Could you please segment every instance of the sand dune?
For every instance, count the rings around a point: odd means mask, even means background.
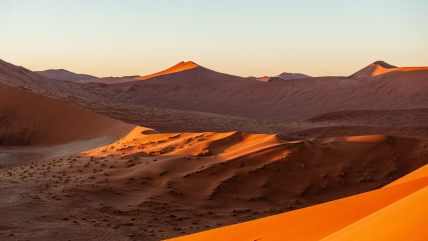
[[[377,61],[373,63],[362,69],[358,71],[349,77],[360,78],[365,78],[374,77],[385,73],[392,70],[394,70],[398,67],[389,64],[383,61]]]
[[[126,205],[136,205],[147,198],[148,193],[156,192],[156,200],[165,203],[173,202],[179,207],[187,209],[212,211],[218,214],[215,219],[221,220],[223,224],[302,207],[373,189],[387,183],[391,180],[424,164],[420,158],[424,144],[416,140],[379,136],[338,137],[308,141],[282,138],[274,135],[250,135],[237,132],[225,133],[198,133],[142,134],[147,128],[136,128],[126,137],[113,144],[84,153],[85,156],[109,160],[113,157],[125,157],[132,166],[129,172],[110,176],[114,181],[125,180],[138,180],[143,175],[153,186],[147,186],[137,199],[131,202],[127,200]],[[212,225],[213,220],[207,217],[197,217],[195,213],[187,210],[185,216],[200,223]],[[187,227],[192,225],[185,221],[180,229],[190,231]],[[156,162],[143,161],[152,156],[156,156]],[[128,182],[134,193],[139,189]],[[121,203],[111,202],[110,205],[122,207]],[[231,237],[223,240],[244,240]]]
[[[360,130],[366,125],[371,132],[359,131],[355,133],[349,132],[344,135],[387,134],[396,135],[398,132],[382,132],[387,128],[395,128],[404,123],[406,128],[420,126],[423,121],[416,121],[409,115],[397,119],[391,111],[407,111],[411,109],[428,109],[427,83],[428,70],[408,71],[397,71],[371,78],[333,77],[313,77],[304,81],[292,80],[267,83],[213,71],[193,63],[190,68],[184,63],[175,69],[180,71],[165,71],[162,75],[149,78],[143,81],[137,80],[127,83],[107,85],[99,83],[82,84],[54,81],[22,68],[1,62],[0,69],[0,81],[8,85],[19,86],[45,95],[70,101],[102,114],[131,123],[156,129],[161,132],[245,131],[251,133],[279,133],[284,134],[307,130],[312,130],[304,133],[312,135],[319,127],[344,126],[358,126]],[[370,121],[352,117],[349,121],[345,119],[329,121],[305,121],[326,114],[347,111],[380,111],[375,114],[370,114]],[[376,120],[374,125],[371,121],[385,114],[381,121]],[[405,117],[410,124],[406,124]],[[377,129],[381,132],[372,132]]]
[[[243,117],[266,121],[299,121],[322,114],[338,111],[355,110],[383,110],[427,108],[428,98],[425,94],[428,90],[428,82],[424,80],[428,77],[428,69],[423,67],[413,71],[396,71],[370,78],[344,77],[312,77],[304,80],[272,81],[267,84],[255,79],[238,77],[220,73],[199,66],[189,70],[166,74],[138,82],[132,82],[132,91],[127,91],[125,87],[131,83],[115,85],[109,87],[115,90],[114,100],[123,103],[127,103],[135,105],[144,105],[157,108],[167,108],[186,111],[208,112],[218,114]]]
[[[428,67],[397,67],[389,64],[383,61],[377,61],[373,63],[362,69],[350,76],[350,77],[355,78],[367,78],[380,76],[388,73],[401,72],[411,72],[424,71],[428,71]]]
[[[24,193],[32,198],[19,199],[31,203],[31,209],[11,207],[6,200],[0,206],[0,211],[5,214],[0,219],[3,224],[13,227],[13,223],[21,223],[23,219],[30,220],[31,226],[22,223],[19,230],[12,228],[14,237],[26,239],[30,226],[45,229],[45,222],[56,223],[48,229],[52,232],[38,233],[34,240],[55,240],[55,230],[66,230],[67,237],[74,237],[83,231],[86,236],[80,240],[100,240],[113,234],[117,240],[156,240],[254,219],[288,211],[285,215],[301,212],[292,210],[371,190],[387,184],[399,177],[426,164],[426,142],[415,139],[381,136],[340,137],[316,139],[298,139],[269,134],[247,134],[239,132],[215,133],[158,133],[147,128],[136,127],[127,135],[113,144],[93,149],[80,154],[0,169],[1,191],[13,193]],[[320,223],[315,220],[303,222],[313,226],[313,237],[323,237],[369,213],[392,200],[379,197],[376,204],[367,205],[366,211],[352,212],[341,222],[332,228],[327,225],[329,220],[337,219],[339,213],[331,212],[331,208],[339,210],[336,206],[325,208],[318,212],[320,216],[330,215],[323,224],[324,228],[316,232]],[[310,214],[294,216],[295,235],[310,234],[296,231],[301,229],[299,220],[305,220]],[[395,196],[403,196],[416,188],[401,188]],[[268,222],[265,231],[271,233],[279,228]],[[254,239],[253,233],[259,235],[257,225],[247,232]],[[34,211],[42,207],[46,216],[42,218]],[[218,240],[239,240],[226,235],[224,239],[220,235]],[[85,232],[96,229],[98,238]],[[8,193],[2,197],[13,198]],[[78,210],[71,213],[63,210]]]
[[[74,141],[91,139],[103,136],[118,136],[122,135],[131,129],[131,125],[96,114],[75,105],[33,93],[30,91],[1,84],[0,85],[0,145],[43,145],[62,144]]]
[[[199,67],[199,65],[191,61],[188,61],[186,62],[183,61],[163,71],[148,75],[139,77],[136,79],[143,80],[149,79],[151,78],[166,75],[179,72],[190,70],[195,68]]]
[[[414,240],[426,240],[428,233],[424,231],[425,219],[427,212],[424,203],[428,200],[427,192],[428,178],[425,165],[421,170],[414,171],[418,177],[410,179],[406,176],[400,179],[396,183],[377,190],[295,211],[262,219],[208,231],[171,240],[180,240],[205,241],[214,240],[218,241],[227,240],[321,240],[401,240],[405,239]],[[410,176],[416,176],[413,172]]]
[[[23,147],[2,149],[0,158],[26,158],[28,153],[49,159],[41,161],[33,158],[27,162],[0,168],[0,222],[4,228],[0,233],[0,239],[41,240],[75,239],[80,240],[159,240],[287,212],[283,214],[193,235],[182,240],[316,240],[324,238],[333,240],[356,235],[397,215],[397,210],[407,210],[402,222],[425,215],[425,210],[415,214],[408,207],[419,204],[425,194],[426,179],[423,170],[394,181],[427,163],[427,145],[428,129],[425,125],[428,82],[426,70],[392,71],[367,77],[322,77],[264,83],[253,79],[219,73],[190,62],[183,62],[169,69],[138,80],[131,76],[132,82],[111,84],[58,81],[4,62],[0,62],[0,113],[7,113],[0,118],[4,128],[0,128],[3,143],[36,146],[37,152]],[[122,134],[130,132],[118,141],[107,145],[95,138],[108,134]],[[91,112],[75,104],[114,118],[156,129],[132,126]],[[382,228],[372,237],[389,238]],[[83,143],[85,148],[103,145],[80,153]],[[397,238],[401,236],[400,229],[393,226]],[[397,69],[379,62],[383,69]]]
[[[314,123],[321,123],[325,124],[330,123],[335,123],[339,125],[349,124],[356,125],[364,125],[387,126],[403,127],[408,126],[425,126],[422,121],[428,117],[428,109],[420,108],[421,109],[393,110],[352,110],[333,112],[324,114],[310,118],[308,121]]]

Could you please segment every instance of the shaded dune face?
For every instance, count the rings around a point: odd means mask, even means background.
[[[74,141],[90,139],[105,136],[121,136],[132,128],[132,125],[100,115],[94,113],[72,104],[50,98],[22,89],[0,84],[0,145],[45,145],[62,144]]]

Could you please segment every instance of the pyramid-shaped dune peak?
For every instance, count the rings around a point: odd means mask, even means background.
[[[198,64],[192,61],[182,61],[178,63],[169,69],[178,69],[183,70],[181,69],[185,70],[194,68],[199,66]]]
[[[152,74],[138,77],[139,80],[144,80],[159,76],[166,75],[179,72],[190,70],[201,66],[192,61],[181,61],[175,65],[165,70]]]
[[[369,65],[353,74],[351,77],[358,78],[364,78],[375,77],[381,75],[385,73],[390,72],[397,68],[396,66],[387,63],[383,61],[375,61]]]
[[[373,65],[378,66],[389,69],[392,68],[397,68],[397,66],[395,66],[380,60],[381,61],[376,61],[370,65]]]

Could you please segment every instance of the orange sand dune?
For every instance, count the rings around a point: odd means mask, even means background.
[[[145,149],[145,151],[149,150],[153,152],[158,152],[168,156],[183,156],[187,155],[200,156],[204,155],[209,156],[217,155],[222,156],[239,156],[247,153],[256,152],[260,149],[266,149],[272,147],[281,143],[280,139],[271,134],[243,134],[239,132],[217,133],[213,132],[199,133],[173,133],[153,134],[151,129],[140,127],[136,127],[124,137],[113,144],[105,146],[86,152],[87,156],[103,157],[116,154],[129,155],[142,152],[143,148],[137,148],[138,145],[149,143],[154,147]],[[182,144],[188,142],[192,145],[185,146]],[[170,150],[166,152],[163,150]],[[146,134],[147,132],[152,134]]]
[[[195,63],[191,61],[188,61],[186,62],[183,61],[165,70],[155,73],[149,75],[143,76],[138,77],[137,79],[141,80],[145,80],[151,78],[160,76],[174,73],[188,70],[193,69],[199,66]]]
[[[375,77],[386,74],[386,73],[399,72],[409,72],[424,71],[428,71],[428,67],[397,67],[389,64],[382,61],[377,61],[373,63],[353,74],[351,77],[358,78],[366,78]]]
[[[199,66],[191,69],[165,74],[159,76],[155,75],[148,79],[115,85],[110,85],[109,88],[114,89],[116,93],[110,97],[118,102],[136,105],[143,105],[158,108],[165,108],[186,111],[208,112],[223,115],[244,117],[264,121],[282,122],[287,121],[299,121],[323,114],[337,111],[354,110],[386,110],[420,108],[427,108],[427,98],[428,82],[424,81],[428,75],[428,68],[389,68],[377,64],[362,72],[348,77],[317,77],[307,78],[303,81],[296,79],[284,81],[273,81],[266,83],[255,78],[244,78],[221,73]],[[391,69],[403,70],[377,76],[372,76],[373,68]],[[162,131],[161,126],[156,126],[157,130]],[[141,123],[144,127],[148,125]],[[241,130],[237,128],[230,130]]]
[[[159,240],[223,226],[227,227],[177,239],[186,240],[289,240],[348,239],[352,237],[385,239],[402,238],[403,229],[421,228],[419,224],[409,227],[408,219],[420,220],[426,212],[415,213],[409,207],[421,204],[426,194],[427,176],[423,168],[387,186],[384,186],[427,163],[427,140],[386,135],[383,128],[401,129],[423,127],[425,121],[423,108],[427,108],[428,70],[398,71],[372,76],[377,70],[397,68],[384,63],[355,77],[327,77],[262,83],[253,79],[224,74],[201,67],[183,66],[173,72],[130,83],[112,85],[75,83],[48,79],[25,69],[0,61],[0,98],[0,135],[4,144],[50,145],[123,132],[134,127],[90,112],[77,106],[42,96],[16,86],[79,104],[113,117],[171,133],[160,133],[136,126],[130,134],[113,144],[71,156],[56,156],[49,160],[20,163],[0,169],[0,239],[41,240],[75,239],[80,240]],[[312,126],[310,135],[301,134],[304,138],[267,134],[247,134],[234,130],[258,131],[262,133],[286,133],[274,129],[281,123],[303,131]],[[290,212],[233,226],[228,225],[285,212]],[[330,111],[318,121],[299,122]],[[371,226],[390,225],[391,234]],[[384,220],[393,220],[398,217],[399,228]],[[6,147],[6,153],[23,150]],[[322,127],[334,129],[323,135]],[[267,127],[268,131],[260,131],[260,126]],[[324,135],[332,138],[312,138]],[[418,240],[417,235],[406,238]]]
[[[427,240],[428,236],[425,226],[425,222],[428,211],[426,204],[428,200],[428,165],[398,180],[393,184],[377,190],[346,198],[283,214],[239,224],[173,239],[171,241],[183,241],[187,240],[198,241],[226,241],[230,240],[243,241],[257,240],[264,241],[295,240],[402,240]]]
[[[425,164],[426,142],[422,140],[378,135],[374,136],[315,138],[299,139],[270,134],[247,134],[239,132],[161,133],[142,127],[135,127],[129,134],[112,144],[74,155],[0,169],[1,214],[0,223],[9,228],[7,233],[0,232],[0,240],[10,235],[23,240],[58,240],[64,237],[79,240],[104,240],[111,236],[115,240],[141,240],[154,241],[255,219],[289,211],[283,214],[211,231],[184,238],[184,240],[283,240],[284,236],[293,240],[318,240],[334,233],[423,187],[428,182],[420,179],[414,181],[383,188],[384,192],[372,192],[309,208],[305,207],[368,191],[385,185],[399,177]],[[29,232],[37,227],[44,232]]]
[[[368,136],[352,136],[344,137],[346,142],[378,142],[385,141],[386,139],[386,137],[382,135],[370,135]]]
[[[0,84],[0,145],[44,145],[61,144],[73,141],[83,140],[96,138],[104,136],[121,136],[131,129],[132,125],[94,113],[79,106],[50,98],[22,89]]]
[[[161,132],[244,131],[250,133],[288,133],[295,132],[294,127],[298,130],[320,127],[333,124],[324,122],[297,123],[322,114],[358,110],[381,111],[374,115],[369,113],[371,119],[364,122],[355,123],[354,118],[342,118],[339,124],[335,119],[333,125],[348,126],[393,127],[407,125],[411,127],[423,125],[424,121],[414,120],[412,116],[407,115],[403,118],[394,115],[383,111],[418,109],[428,109],[428,81],[425,81],[428,75],[428,71],[421,70],[397,72],[369,78],[345,77],[318,77],[308,78],[303,81],[298,80],[276,81],[265,83],[253,79],[230,75],[210,70],[201,66],[194,67],[193,63],[183,63],[175,69],[180,71],[153,77],[142,81],[131,78],[132,82],[107,85],[95,83],[80,84],[48,79],[20,67],[0,61],[0,81],[13,86],[19,86],[54,97],[69,100],[111,117],[139,125],[153,128]],[[336,133],[335,136],[349,135],[386,134],[383,129],[376,129],[381,131]],[[401,132],[394,132],[390,135],[401,135]],[[384,68],[393,68],[383,63]],[[364,115],[359,115],[359,120],[364,119]],[[397,118],[402,118],[396,122]]]
[[[390,240],[397,240],[395,241],[406,240],[422,241],[428,239],[428,233],[426,230],[426,218],[428,214],[428,207],[426,203],[428,199],[428,187],[425,187],[407,196],[400,199],[390,205],[385,207],[374,213],[328,236],[322,240],[328,241],[339,240]]]
[[[276,203],[285,202],[291,209],[299,202],[314,198],[318,200],[331,200],[342,196],[334,191],[336,189],[343,194],[347,190],[361,190],[380,174],[386,177],[407,165],[416,163],[421,154],[421,149],[424,144],[414,140],[389,137],[380,135],[366,136],[353,136],[306,140],[284,139],[276,135],[246,134],[237,132],[221,133],[180,133],[148,134],[147,128],[137,127],[127,136],[110,145],[85,152],[84,156],[102,160],[117,157],[140,161],[145,157],[156,156],[156,162],[148,162],[142,167],[133,166],[125,172],[109,175],[114,181],[134,179],[161,175],[154,179],[159,186],[145,187],[139,198],[122,203],[110,202],[117,207],[139,203],[143,197],[155,191],[157,201],[170,202],[189,208],[200,210],[207,206],[216,213],[222,213],[226,210],[232,210],[232,213],[247,212],[265,212],[267,207],[278,207]],[[372,192],[313,207],[290,212],[285,214],[197,234],[176,240],[280,240],[284,237],[290,240],[318,240],[341,229],[420,188],[428,182],[405,185],[395,188],[385,188],[386,192]],[[162,190],[162,183],[172,185],[166,193]],[[178,196],[171,198],[171,193]],[[183,227],[190,225],[182,223]]]
[[[401,72],[407,72],[424,71],[428,71],[428,67],[406,67],[388,68],[384,68],[377,66],[373,71],[371,74],[371,77],[374,77],[386,74],[386,73]]]

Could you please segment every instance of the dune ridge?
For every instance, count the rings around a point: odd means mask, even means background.
[[[355,78],[364,78],[377,77],[388,73],[401,72],[427,71],[428,67],[399,67],[392,65],[389,64],[383,61],[377,61],[360,70],[350,76],[350,77]]]
[[[155,73],[149,75],[141,76],[136,79],[141,80],[145,80],[151,78],[160,76],[189,70],[199,67],[200,66],[192,61],[181,61],[175,65],[165,70]]]

